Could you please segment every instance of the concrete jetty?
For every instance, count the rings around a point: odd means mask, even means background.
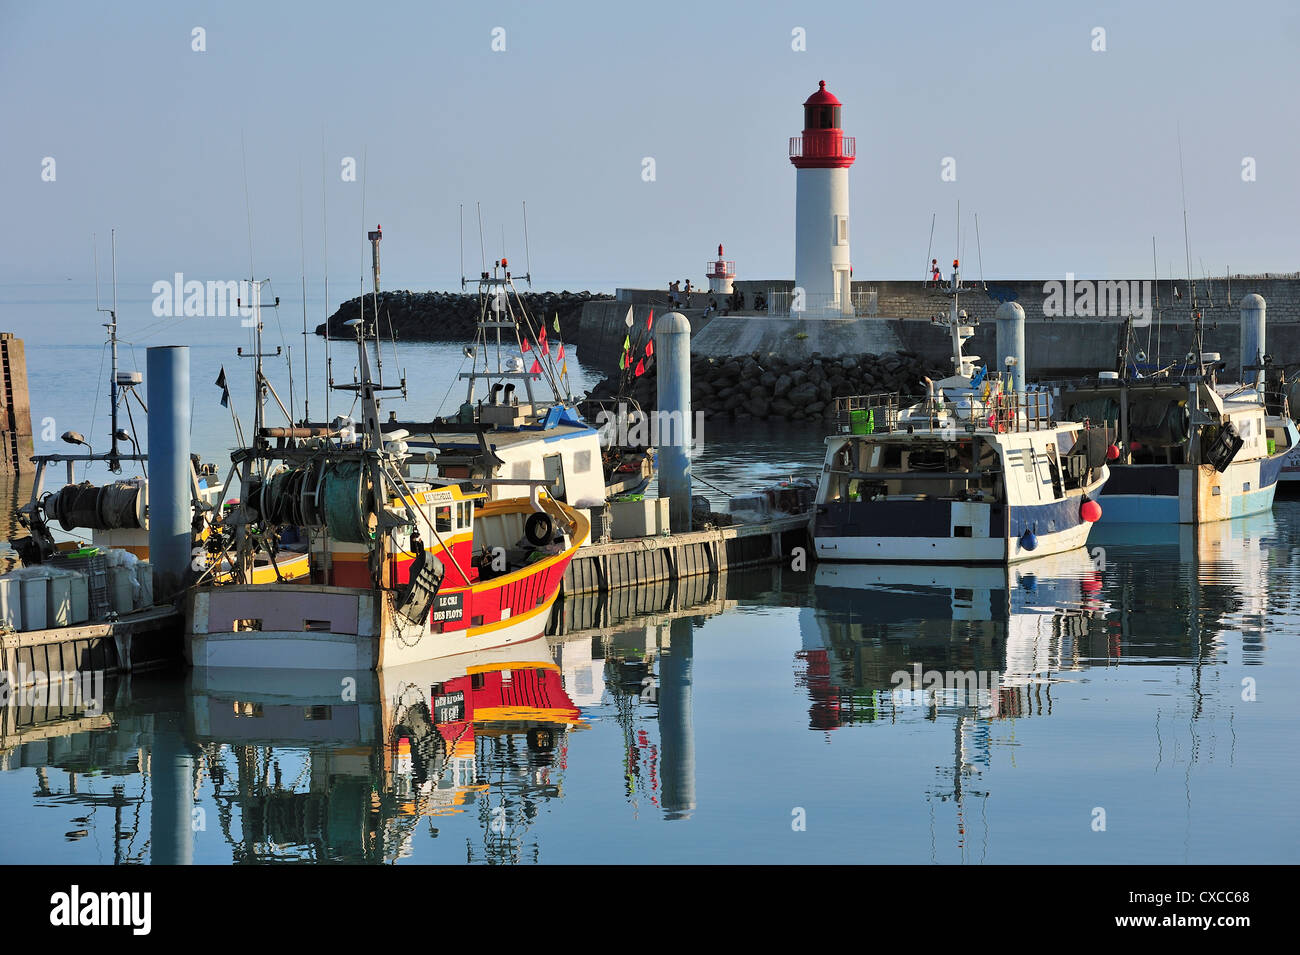
[[[773,352],[794,359],[817,352],[829,356],[883,354],[897,350],[913,352],[930,363],[948,361],[947,339],[934,334],[928,319],[947,310],[948,297],[923,281],[865,280],[852,282],[855,319],[793,319],[788,310],[793,280],[735,280],[735,291],[744,297],[746,309],[728,315],[727,297],[707,292],[693,292],[690,307],[677,307],[692,324],[692,354],[720,356]],[[1026,379],[1083,375],[1114,367],[1126,318],[1121,314],[1081,314],[1073,297],[1063,303],[1053,294],[1052,282],[1067,288],[1122,286],[1142,294],[1142,304],[1151,303],[1150,324],[1134,329],[1141,348],[1165,363],[1179,360],[1192,348],[1193,322],[1190,284],[1184,279],[1110,279],[1064,276],[1046,279],[967,279],[961,305],[978,324],[971,351],[984,356],[996,354],[996,311],[1003,302],[1017,302],[1025,311]],[[1259,294],[1268,302],[1270,355],[1280,364],[1300,365],[1300,273],[1209,277],[1196,282],[1197,306],[1202,314],[1206,349],[1219,352],[1230,368],[1238,366],[1240,302],[1249,294]],[[635,320],[643,323],[652,307],[657,315],[670,310],[669,292],[659,289],[619,288],[614,301],[588,302],[583,308],[576,337],[584,361],[609,372],[617,371],[628,306],[633,307]],[[752,305],[760,296],[765,308],[756,311]],[[709,310],[710,297],[718,302],[718,310]],[[1096,297],[1083,311],[1096,310]]]

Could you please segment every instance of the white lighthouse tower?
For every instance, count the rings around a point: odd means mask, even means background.
[[[706,265],[706,275],[708,279],[710,292],[721,294],[731,295],[734,291],[735,263],[724,258],[723,245],[718,244],[718,258]]]
[[[797,168],[795,295],[791,305],[794,317],[852,316],[848,172],[855,159],[855,139],[843,135],[841,127],[841,103],[826,88],[825,80],[820,82],[819,89],[804,102],[804,128],[801,136],[790,138],[790,161]]]

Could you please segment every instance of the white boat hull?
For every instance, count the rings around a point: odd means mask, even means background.
[[[1066,552],[1085,545],[1092,525],[1083,522],[1059,531],[1036,534],[1037,543],[1033,550],[1026,549],[1020,538],[1009,539],[998,537],[972,538],[961,537],[941,538],[918,537],[818,537],[815,541],[816,554],[819,561],[860,561],[904,563],[1004,564]]]
[[[197,591],[191,599],[185,649],[187,663],[196,668],[235,669],[325,670],[352,673],[493,649],[532,639],[542,633],[557,594],[525,612],[485,626],[437,632],[427,623],[416,623],[377,605],[378,595],[369,590],[288,585],[245,587],[228,586]]]

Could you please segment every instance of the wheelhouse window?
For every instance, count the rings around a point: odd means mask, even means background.
[[[435,514],[435,528],[439,533],[450,532],[452,529],[451,510],[450,506],[444,506],[437,508]]]

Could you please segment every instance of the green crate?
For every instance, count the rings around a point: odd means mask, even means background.
[[[850,411],[850,433],[857,435],[866,435],[874,432],[874,409],[857,409]]]

